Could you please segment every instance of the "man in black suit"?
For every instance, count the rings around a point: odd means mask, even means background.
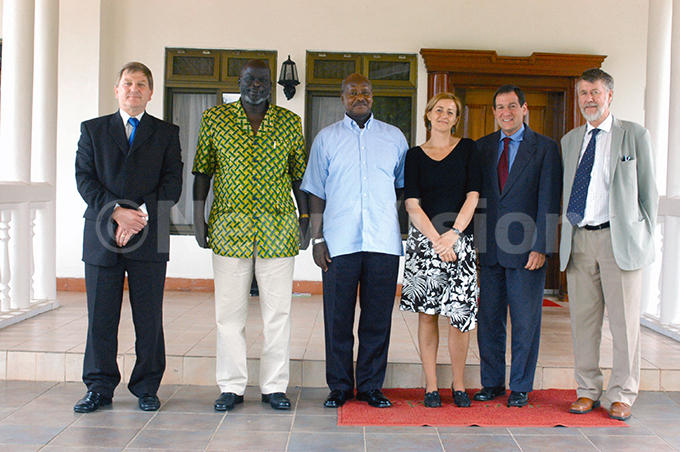
[[[162,303],[167,261],[169,257],[169,210],[179,199],[182,187],[182,164],[178,127],[144,113],[153,92],[153,78],[150,70],[140,62],[127,63],[120,71],[115,89],[120,109],[116,113],[83,122],[76,158],[76,178],[78,189],[86,204],[83,251],[88,307],[88,330],[83,369],[83,380],[87,387],[87,394],[73,407],[76,412],[87,413],[112,403],[113,393],[121,378],[116,360],[118,330],[126,272],[128,277],[129,295],[136,337],[136,362],[128,384],[129,390],[139,398],[139,408],[145,411],[159,410],[160,402],[156,394],[165,369],[165,352],[162,319]]]
[[[507,402],[508,406],[522,407],[528,403],[528,393],[532,391],[540,340],[542,304],[546,272],[545,258],[556,249],[556,236],[562,185],[562,166],[556,141],[532,131],[524,122],[528,110],[523,91],[512,84],[497,89],[493,99],[493,112],[500,130],[479,139],[476,143],[483,156],[483,178],[482,199],[486,201],[485,221],[476,223],[483,228],[475,232],[481,268],[480,277],[480,298],[477,318],[482,390],[475,394],[474,401],[488,401],[505,394],[506,323],[509,309],[512,325],[512,357],[509,384],[511,392]]]

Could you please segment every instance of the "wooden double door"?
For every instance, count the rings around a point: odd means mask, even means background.
[[[420,53],[423,57],[428,71],[428,99],[440,92],[447,91],[455,93],[464,102],[464,110],[456,135],[476,139],[498,130],[492,110],[493,95],[498,87],[508,84],[518,85],[525,93],[529,112],[524,120],[532,130],[552,138],[558,142],[566,132],[583,123],[578,106],[575,89],[578,78],[583,71],[600,66],[605,57],[598,55],[535,54],[529,57],[501,57],[492,51],[422,49]],[[566,298],[566,278],[560,273],[558,256],[556,252],[548,260],[545,292]]]

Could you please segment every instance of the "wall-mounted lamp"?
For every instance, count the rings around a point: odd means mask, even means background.
[[[296,90],[295,86],[299,84],[298,74],[295,62],[291,60],[289,55],[287,60],[283,62],[278,83],[283,86],[284,94],[289,101],[295,94]]]

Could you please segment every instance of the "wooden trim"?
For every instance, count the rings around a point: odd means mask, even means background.
[[[602,55],[590,55],[543,53],[535,52],[529,57],[522,57],[500,56],[494,51],[463,50],[455,49],[421,49],[420,53],[423,57],[428,73],[437,72],[444,72],[488,74],[523,75],[567,77],[577,77],[586,70],[595,67],[600,67],[606,56]]]
[[[212,279],[169,278],[166,278],[165,287],[165,291],[214,292],[214,283]],[[84,278],[57,278],[57,291],[66,292],[85,292],[86,290]],[[293,281],[293,293],[305,293],[319,295],[323,293],[322,281]],[[401,296],[401,284],[397,284],[397,296]],[[127,289],[127,279],[125,285]]]
[[[84,278],[57,278],[57,291],[70,292],[86,292],[85,282]]]
[[[300,293],[319,294],[323,293],[322,281],[293,281],[293,293]]]
[[[214,82],[218,82],[220,74],[220,55],[219,51],[211,49],[173,49],[166,49],[166,80],[171,81]],[[213,63],[213,73],[209,75],[180,75],[174,74],[173,68],[175,58],[199,58],[212,59]]]

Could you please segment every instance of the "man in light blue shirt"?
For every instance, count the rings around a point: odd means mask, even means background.
[[[392,315],[400,257],[403,253],[397,210],[397,191],[404,186],[404,162],[408,145],[402,132],[397,128],[377,120],[372,115],[372,85],[367,78],[359,74],[352,74],[343,81],[341,98],[347,115],[340,121],[321,130],[314,141],[301,189],[310,194],[313,254],[314,261],[323,271],[324,316],[326,347],[326,378],[331,392],[323,404],[327,407],[339,407],[354,396],[355,381],[358,400],[366,401],[373,407],[388,408],[391,404],[381,391],[386,369]],[[361,311],[358,334],[359,345],[355,376],[353,365],[353,325],[358,286]]]

